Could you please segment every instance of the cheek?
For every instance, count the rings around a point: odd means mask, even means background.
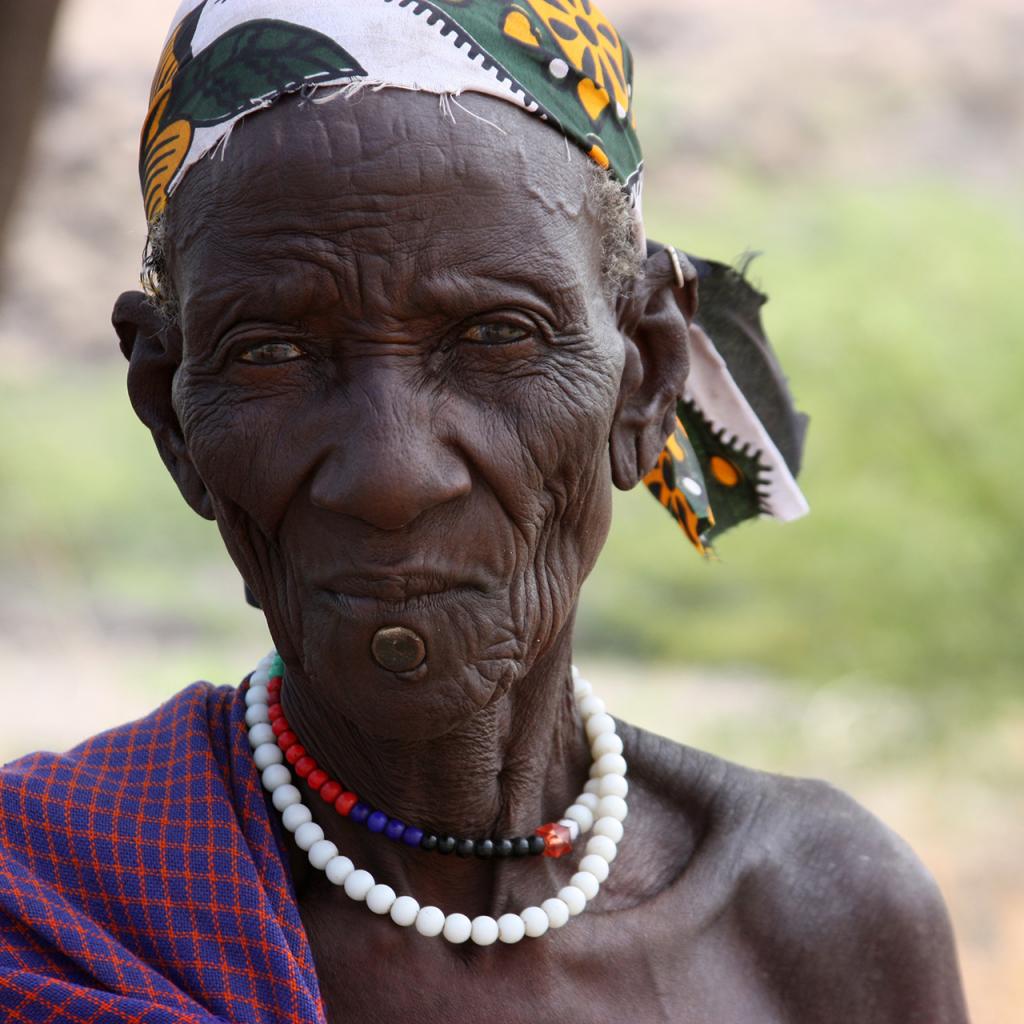
[[[611,488],[608,443],[618,390],[618,364],[612,359],[595,356],[587,363],[585,355],[551,375],[537,378],[502,407],[490,434],[491,450],[481,459],[490,469],[489,482],[521,538],[519,568],[534,577],[534,587],[561,591],[561,602],[570,602],[593,566],[607,536],[611,515]]]
[[[190,455],[211,496],[222,529],[241,512],[269,537],[275,535],[293,494],[309,472],[316,454],[293,427],[297,420],[268,401],[240,397],[237,392],[197,375],[182,371],[175,383],[174,400]]]

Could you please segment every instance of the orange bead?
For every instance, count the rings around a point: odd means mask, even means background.
[[[569,829],[565,826],[553,822],[540,826],[535,830],[535,834],[541,836],[545,843],[544,856],[555,858],[560,858],[572,852],[572,844]]]

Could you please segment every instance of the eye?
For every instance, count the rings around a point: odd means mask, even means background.
[[[287,362],[300,358],[304,355],[303,350],[291,342],[278,340],[250,345],[238,357],[239,361],[257,365],[273,365]]]
[[[485,322],[471,325],[462,332],[459,339],[485,345],[498,345],[509,344],[521,341],[529,337],[532,333],[527,329],[517,325],[505,322]]]

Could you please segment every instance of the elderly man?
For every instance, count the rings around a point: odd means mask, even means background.
[[[5,854],[0,862],[0,1002],[11,1020],[253,1021],[436,1020],[963,1022],[965,1018],[948,920],[934,885],[906,847],[851,801],[823,785],[751,772],[615,721],[570,664],[577,597],[608,533],[612,490],[646,481],[699,547],[751,503],[785,518],[803,509],[783,453],[800,433],[736,384],[766,352],[725,358],[694,323],[696,275],[676,250],[642,243],[628,52],[591,3],[192,1],[185,4],[163,57],[143,138],[142,178],[151,229],[149,294],[121,296],[113,318],[129,363],[129,395],[187,503],[217,525],[277,645],[238,690],[195,684],[145,720],[96,738],[62,758],[36,754],[2,773]]]

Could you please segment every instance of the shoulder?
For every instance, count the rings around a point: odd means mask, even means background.
[[[0,767],[0,847],[28,855],[59,834],[75,836],[97,828],[125,807],[135,808],[153,795],[165,795],[183,780],[183,766],[189,759],[208,758],[217,745],[226,747],[236,690],[229,687],[214,688],[210,683],[194,683],[142,718],[97,734],[64,753],[36,752]]]
[[[945,904],[932,876],[906,842],[846,794],[823,782],[764,775],[752,783],[759,796],[745,833],[753,838],[753,852],[736,893],[735,914],[786,981],[787,999],[805,1005],[811,992],[818,993],[820,1013],[835,1014],[841,998],[847,1021],[966,1022],[952,929]]]
[[[752,770],[640,730],[627,729],[641,788],[655,788],[694,838],[689,861],[679,880],[688,902],[704,900],[706,917],[728,924],[798,1019],[839,1019],[869,1022],[966,1022],[951,927],[945,905],[933,878],[907,844],[851,797],[822,781],[786,777]]]

